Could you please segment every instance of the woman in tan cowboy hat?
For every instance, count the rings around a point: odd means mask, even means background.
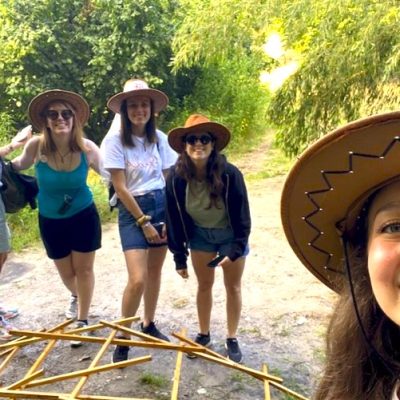
[[[178,274],[188,279],[187,258],[190,249],[191,259],[198,282],[197,299],[197,308],[199,324],[199,332],[194,340],[205,347],[211,344],[210,327],[210,320],[212,305],[212,289],[214,281],[215,267],[219,266],[223,269],[225,287],[227,294],[227,337],[225,345],[228,357],[235,362],[241,362],[242,355],[236,335],[241,312],[241,280],[245,263],[245,257],[248,253],[248,245],[251,223],[246,187],[241,172],[233,165],[228,163],[220,151],[226,147],[230,139],[230,132],[225,126],[212,121],[200,114],[193,114],[187,120],[184,127],[174,129],[169,132],[168,139],[172,148],[180,154],[176,165],[172,168],[167,180],[167,220],[168,246],[173,254]]]
[[[21,155],[12,161],[14,168],[20,171],[34,165],[39,188],[38,201],[40,233],[48,256],[53,260],[64,284],[72,294],[66,312],[67,318],[77,318],[77,327],[82,327],[88,324],[88,315],[94,288],[94,275],[93,268],[96,250],[101,247],[101,228],[99,216],[93,200],[93,195],[87,184],[88,168],[92,168],[100,174],[100,153],[98,147],[91,141],[84,138],[83,127],[89,118],[89,105],[80,95],[69,91],[56,89],[43,92],[34,98],[29,105],[28,112],[32,125],[42,134],[33,137],[28,141]],[[81,342],[71,342],[71,346],[79,346]]]
[[[164,173],[176,160],[176,155],[169,146],[166,135],[156,128],[155,115],[167,106],[168,98],[163,92],[148,87],[147,83],[139,79],[130,79],[125,83],[123,92],[114,95],[108,102],[108,107],[118,115],[103,141],[101,146],[104,157],[104,166],[111,174],[111,180],[118,199],[118,220],[121,243],[128,271],[128,281],[122,297],[122,313],[124,317],[134,316],[138,309],[142,296],[144,297],[144,317],[141,326],[142,331],[159,339],[168,340],[166,336],[158,330],[154,322],[161,281],[161,272],[167,250],[164,225],[165,219],[165,182]],[[129,346],[116,346],[113,356],[113,362],[125,361],[128,357]]]
[[[320,400],[379,400],[400,398],[400,168],[400,112],[393,112],[358,120],[334,131],[318,141],[303,153],[288,175],[282,195],[281,209],[283,226],[290,245],[303,264],[322,282],[341,294],[328,328],[326,366],[314,398]]]

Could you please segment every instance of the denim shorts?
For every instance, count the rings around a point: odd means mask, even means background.
[[[6,221],[6,216],[4,204],[0,195],[0,253],[8,253],[10,250],[10,243],[11,237],[9,228]]]
[[[119,230],[122,248],[123,251],[134,249],[147,249],[151,247],[157,247],[166,246],[166,243],[160,244],[149,244],[146,239],[144,234],[142,228],[136,225],[136,220],[130,212],[124,206],[120,200],[118,203],[118,208],[119,212],[118,217]],[[150,223],[165,222],[165,191],[160,189],[159,190],[155,190],[139,196],[135,196],[135,199],[143,213],[152,217]]]
[[[204,252],[217,253],[225,256],[229,254],[231,247],[232,243],[234,240],[234,234],[231,228],[206,228],[195,226],[193,236],[190,240],[189,246],[191,250],[204,251]],[[249,247],[247,243],[243,256],[247,256],[249,253]]]
[[[71,217],[58,219],[47,218],[39,214],[38,218],[41,237],[49,258],[55,260],[63,258],[67,256],[73,251],[85,253],[95,251],[101,247],[101,237],[102,235],[100,218],[96,207],[93,202],[91,205]]]

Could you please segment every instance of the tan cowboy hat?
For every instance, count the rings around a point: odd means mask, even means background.
[[[168,134],[168,140],[170,145],[175,151],[179,153],[183,152],[185,148],[185,144],[183,140],[186,135],[190,133],[196,133],[209,132],[215,139],[215,148],[219,151],[226,147],[230,140],[230,131],[224,126],[218,123],[210,121],[208,118],[200,114],[193,114],[188,117],[185,123],[184,127],[179,127],[171,130]]]
[[[137,79],[129,79],[125,84],[122,92],[116,94],[109,99],[107,103],[108,108],[116,113],[120,112],[121,105],[123,101],[129,98],[137,96],[144,96],[148,97],[152,100],[153,104],[154,112],[157,113],[161,111],[167,107],[169,101],[167,96],[163,92],[156,89],[151,89],[145,81]]]
[[[40,130],[44,127],[45,121],[43,113],[49,104],[56,101],[60,101],[69,103],[73,107],[76,117],[80,122],[83,127],[89,119],[90,109],[88,104],[84,98],[75,92],[57,89],[54,89],[43,92],[32,99],[28,107],[28,115],[35,129]]]
[[[289,173],[284,186],[281,201],[281,216],[284,230],[290,245],[300,260],[316,277],[333,290],[339,291],[343,285],[345,275],[343,267],[344,252],[341,239],[344,234],[354,235],[356,231],[356,223],[362,207],[369,195],[392,180],[400,178],[400,112],[391,112],[357,120],[331,132],[310,146],[300,157]]]

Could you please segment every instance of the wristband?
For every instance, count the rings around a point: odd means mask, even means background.
[[[141,227],[147,222],[151,220],[151,216],[147,215],[144,215],[144,214],[136,220],[136,225],[140,227]]]

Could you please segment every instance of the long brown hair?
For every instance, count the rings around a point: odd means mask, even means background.
[[[344,287],[331,318],[327,333],[326,352],[326,366],[313,399],[318,400],[378,400],[389,399],[400,373],[400,328],[386,316],[377,303],[373,294],[367,266],[367,259],[366,240],[362,246],[358,241],[356,246],[349,242],[349,265],[351,269],[351,280],[353,287],[349,285]]]
[[[206,171],[206,179],[207,187],[209,191],[210,201],[208,208],[214,206],[218,208],[218,200],[222,195],[224,185],[222,179],[222,175],[224,163],[224,157],[214,148],[211,153],[207,162]],[[189,182],[194,181],[196,174],[196,167],[186,152],[184,150],[179,156],[176,165],[176,174]]]
[[[76,112],[73,106],[69,103],[65,101],[58,100],[48,104],[46,108],[42,113],[44,120],[46,120],[45,113],[52,104],[56,103],[60,103],[72,111],[74,115],[73,118],[73,125],[70,138],[69,144],[69,148],[71,152],[85,152],[87,151],[86,147],[84,143],[84,135],[83,128],[78,118],[76,118]],[[49,155],[56,152],[57,150],[56,146],[53,139],[50,128],[47,127],[45,122],[41,132],[42,134],[40,144],[40,152],[44,154]]]
[[[120,111],[121,117],[121,140],[123,145],[127,147],[134,147],[135,145],[132,136],[132,124],[128,117],[127,108],[127,100],[124,100],[121,105]],[[154,112],[154,107],[153,102],[150,98],[151,111],[149,121],[147,122],[145,127],[146,137],[149,143],[157,143],[156,128],[156,124]]]

